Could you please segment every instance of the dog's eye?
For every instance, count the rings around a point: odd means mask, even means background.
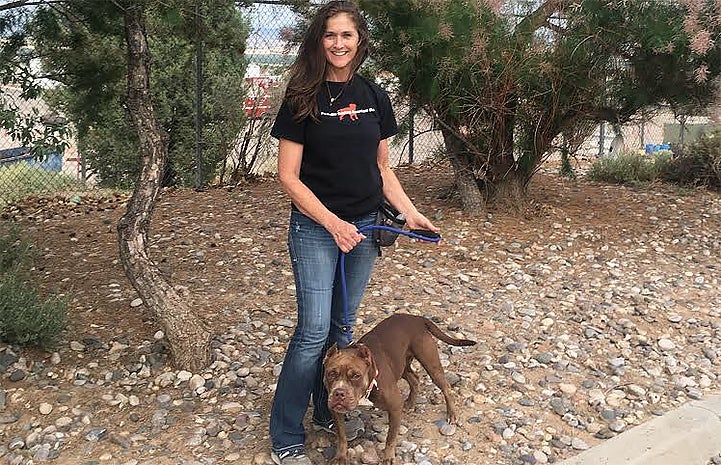
[[[336,378],[338,375],[339,374],[335,371],[334,370],[327,372],[326,375],[329,378]]]
[[[356,372],[353,372],[349,373],[349,378],[352,380],[357,380],[361,378],[361,374]]]

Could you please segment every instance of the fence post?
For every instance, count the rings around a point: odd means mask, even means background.
[[[641,142],[640,140],[640,145],[642,149],[645,148],[645,120],[642,120],[639,127],[640,136]]]
[[[203,50],[202,19],[200,7],[200,0],[195,3],[196,42],[196,70],[196,91],[195,114],[195,144],[196,166],[196,189],[201,189],[203,186],[203,162],[202,139],[202,129],[203,119],[202,115],[203,109]]]
[[[78,152],[77,156],[76,157],[79,161],[80,170],[81,178],[82,182],[85,183],[88,181],[87,174],[87,169],[85,157],[83,156]]]
[[[599,158],[604,156],[605,136],[605,122],[601,120],[599,128],[599,149],[598,154]]]
[[[681,115],[676,119],[678,120],[680,124],[679,129],[679,144],[682,148],[685,144],[685,134],[686,128],[687,116],[683,115]]]
[[[408,123],[409,127],[409,131],[408,136],[409,138],[408,142],[409,160],[409,164],[412,165],[414,161],[414,126],[415,106],[411,105],[408,115],[409,121]]]

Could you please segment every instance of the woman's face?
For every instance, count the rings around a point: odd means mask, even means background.
[[[359,42],[359,35],[355,24],[351,16],[346,13],[340,13],[326,20],[326,30],[323,37],[323,47],[325,51],[326,59],[331,68],[327,77],[338,79],[348,79],[352,71],[351,64],[357,53]]]

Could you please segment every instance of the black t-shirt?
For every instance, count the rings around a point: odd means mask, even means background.
[[[342,91],[343,83],[329,82],[321,88],[318,94],[319,122],[307,118],[300,122],[293,121],[293,112],[284,100],[271,131],[273,137],[292,141],[304,145],[299,178],[319,199],[333,213],[346,220],[360,217],[377,209],[383,201],[382,182],[377,161],[377,149],[380,141],[398,133],[397,125],[388,94],[376,84],[358,75],[354,76]],[[337,99],[331,105],[329,93]]]

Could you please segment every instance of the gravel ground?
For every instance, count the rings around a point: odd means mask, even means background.
[[[398,311],[429,316],[449,333],[477,340],[477,347],[454,348],[438,343],[446,371],[457,396],[462,422],[455,428],[445,424],[443,398],[424,372],[416,408],[404,415],[401,441],[397,450],[399,464],[432,465],[542,464],[557,462],[693,399],[721,391],[720,195],[699,190],[683,191],[659,185],[640,190],[560,179],[552,169],[539,174],[530,187],[530,206],[522,212],[490,211],[482,218],[467,218],[450,192],[451,178],[424,168],[404,168],[399,174],[416,204],[442,227],[443,243],[435,247],[402,238],[380,258],[355,329],[360,335],[385,316]],[[269,464],[268,410],[286,345],[295,321],[294,289],[284,239],[289,204],[273,180],[206,192],[165,191],[153,220],[151,254],[171,282],[214,327],[214,364],[200,374],[173,369],[162,334],[128,283],[118,263],[115,224],[126,201],[122,195],[71,202],[60,199],[30,200],[4,213],[4,218],[19,222],[43,250],[34,274],[42,286],[70,297],[70,328],[56,353],[0,345],[0,463],[21,464],[41,463],[123,465]],[[369,408],[360,411],[367,432],[351,444],[352,464],[377,464],[387,426],[382,412]],[[320,464],[333,454],[333,437],[315,431],[308,436],[308,453]]]

